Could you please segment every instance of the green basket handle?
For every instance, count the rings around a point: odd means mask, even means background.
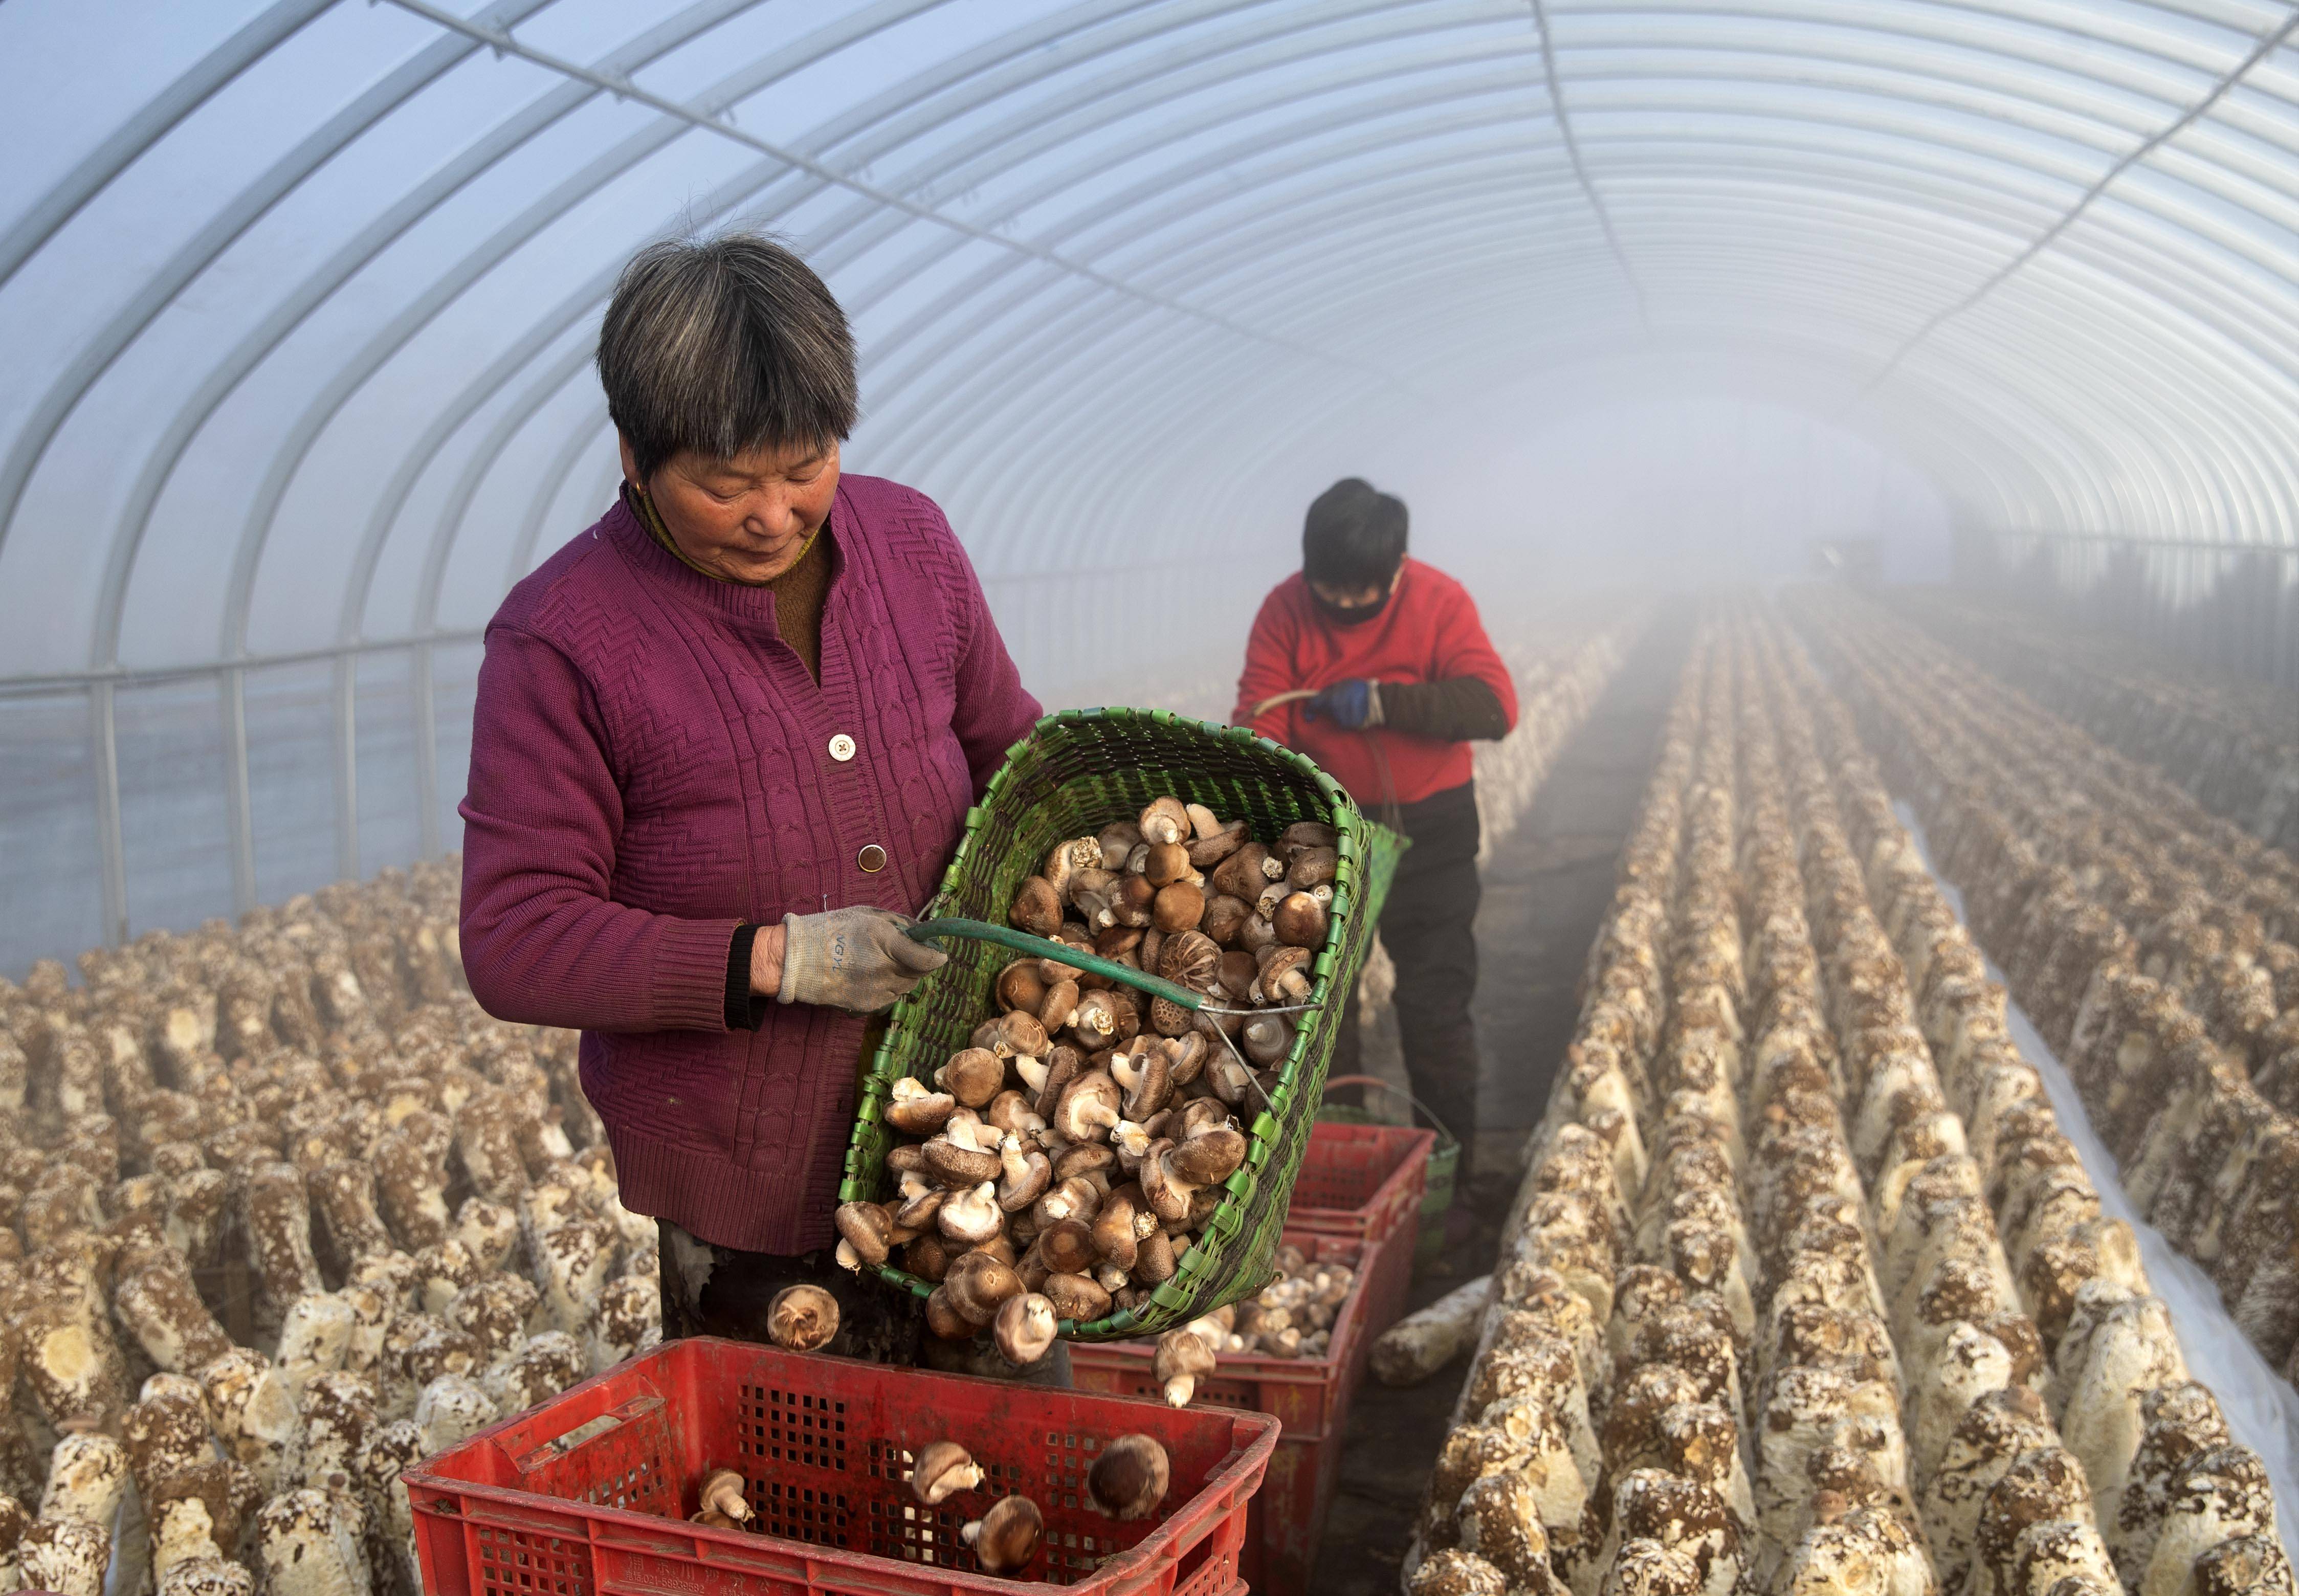
[[[1207,996],[1135,968],[1079,950],[1070,944],[1036,936],[1020,930],[967,918],[942,916],[908,927],[906,935],[923,943],[938,938],[955,937],[994,943],[1027,955],[1050,960],[1067,967],[1085,970],[1165,999],[1193,1013],[1207,1006]]]

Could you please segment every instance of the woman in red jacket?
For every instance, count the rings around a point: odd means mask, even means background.
[[[1407,555],[1407,512],[1401,501],[1349,478],[1313,501],[1304,524],[1302,571],[1283,580],[1264,601],[1249,641],[1234,720],[1309,755],[1347,787],[1361,806],[1411,839],[1385,904],[1380,930],[1397,972],[1396,1002],[1406,1067],[1414,1092],[1461,1142],[1464,1186],[1474,1150],[1478,1052],[1470,1009],[1476,985],[1479,820],[1468,742],[1506,736],[1518,713],[1513,679],[1486,636],[1473,600],[1454,578]],[[1353,990],[1331,1073],[1356,1073],[1358,1043]]]

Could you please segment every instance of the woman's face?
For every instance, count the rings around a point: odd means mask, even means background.
[[[750,585],[770,581],[790,569],[830,513],[839,478],[840,446],[834,442],[823,448],[761,449],[723,461],[686,451],[674,456],[643,486],[674,542],[692,562],[724,578]],[[621,445],[626,478],[639,482],[634,453],[626,439]]]

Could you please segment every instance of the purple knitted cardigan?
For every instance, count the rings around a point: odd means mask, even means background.
[[[489,625],[478,681],[467,799],[461,951],[472,990],[486,1010],[506,1020],[581,1028],[581,1085],[608,1126],[626,1203],[722,1246],[789,1254],[828,1244],[866,1022],[833,1010],[774,1002],[758,1031],[729,1030],[725,1017],[729,943],[738,924],[860,903],[914,913],[929,899],[956,845],[967,808],[1042,711],[1020,682],[963,549],[933,502],[892,481],[843,477],[829,520],[834,562],[822,620],[819,686],[776,628],[773,591],[712,581],[664,551],[621,503],[510,591]],[[871,845],[886,855],[876,872],[861,868]]]

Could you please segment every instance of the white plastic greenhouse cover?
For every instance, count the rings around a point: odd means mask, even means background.
[[[811,257],[857,319],[867,418],[849,460],[926,486],[960,525],[1031,681],[1050,689],[1158,669],[1242,617],[1205,605],[1148,628],[1110,625],[1109,592],[1202,580],[1241,518],[1299,514],[1266,500],[1266,462],[1302,439],[1357,436],[1543,375],[1562,395],[1604,385],[1681,387],[1713,369],[1863,432],[1926,473],[1975,527],[2293,543],[2299,522],[2299,104],[2287,5],[2049,0],[1545,4],[1540,0],[506,0],[479,8],[425,0],[12,0],[0,6],[0,744],[8,830],[0,889],[51,951],[248,904],[451,845],[478,630],[506,586],[598,511],[617,474],[590,354],[604,294],[635,245],[681,228],[770,228]]]

